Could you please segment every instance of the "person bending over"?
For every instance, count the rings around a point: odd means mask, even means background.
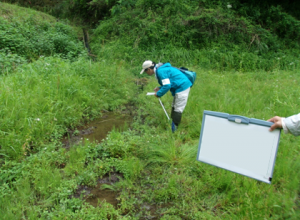
[[[173,99],[171,116],[172,120],[172,125],[171,127],[173,132],[176,130],[181,121],[182,114],[186,106],[190,90],[192,84],[190,81],[181,71],[174,67],[172,67],[170,63],[160,63],[156,64],[150,60],[146,60],[142,65],[142,70],[139,74],[143,74],[144,72],[150,76],[154,74],[160,85],[161,86],[154,89],[156,97],[160,98],[170,90],[171,93],[174,98]]]

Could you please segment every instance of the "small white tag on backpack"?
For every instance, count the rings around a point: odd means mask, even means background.
[[[167,78],[168,79],[163,79],[162,82],[163,86],[164,85],[170,84],[170,80]]]

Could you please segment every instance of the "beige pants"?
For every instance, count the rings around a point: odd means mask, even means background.
[[[173,101],[172,106],[173,107],[175,112],[177,112],[182,113],[184,110],[186,106],[190,90],[190,88],[187,89],[181,92],[175,94]]]

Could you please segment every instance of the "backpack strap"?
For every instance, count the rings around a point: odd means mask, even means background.
[[[179,67],[181,68],[175,67],[173,68],[175,68],[183,73],[186,73],[184,72],[189,70],[188,69],[184,67]]]

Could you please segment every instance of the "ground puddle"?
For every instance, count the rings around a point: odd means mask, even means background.
[[[96,187],[80,186],[78,188],[73,196],[73,197],[77,198],[81,198],[83,199],[90,204],[95,207],[98,207],[102,202],[107,201],[105,202],[112,204],[117,210],[118,199],[117,201],[118,192],[116,192],[110,189],[102,189],[102,188],[104,184],[109,185],[111,185],[119,181],[120,178],[122,178],[122,175],[117,173],[112,173],[109,175],[107,175],[96,182],[98,182]]]
[[[92,142],[101,142],[113,128],[118,129],[124,129],[124,125],[126,128],[126,125],[130,124],[131,120],[132,120],[130,115],[126,114],[118,114],[111,112],[107,112],[103,114],[101,118],[95,120],[83,126],[81,126],[74,130],[69,130],[67,135],[63,138],[62,142],[64,146],[64,147],[68,148],[81,142],[84,143],[84,140],[87,139]]]
[[[65,148],[69,148],[73,146],[82,143],[87,139],[91,142],[101,142],[113,128],[121,130],[125,127],[129,125],[131,121],[131,117],[127,114],[118,114],[111,112],[105,112],[102,117],[91,122],[74,130],[69,130],[67,135],[63,138],[62,142]],[[96,187],[92,187],[80,185],[72,197],[85,199],[84,200],[95,207],[101,202],[105,201],[111,204],[116,208],[118,203],[117,196],[118,192],[116,192],[110,189],[102,189],[104,184],[111,185],[119,181],[122,175],[117,173],[110,173],[96,182],[98,182]]]

